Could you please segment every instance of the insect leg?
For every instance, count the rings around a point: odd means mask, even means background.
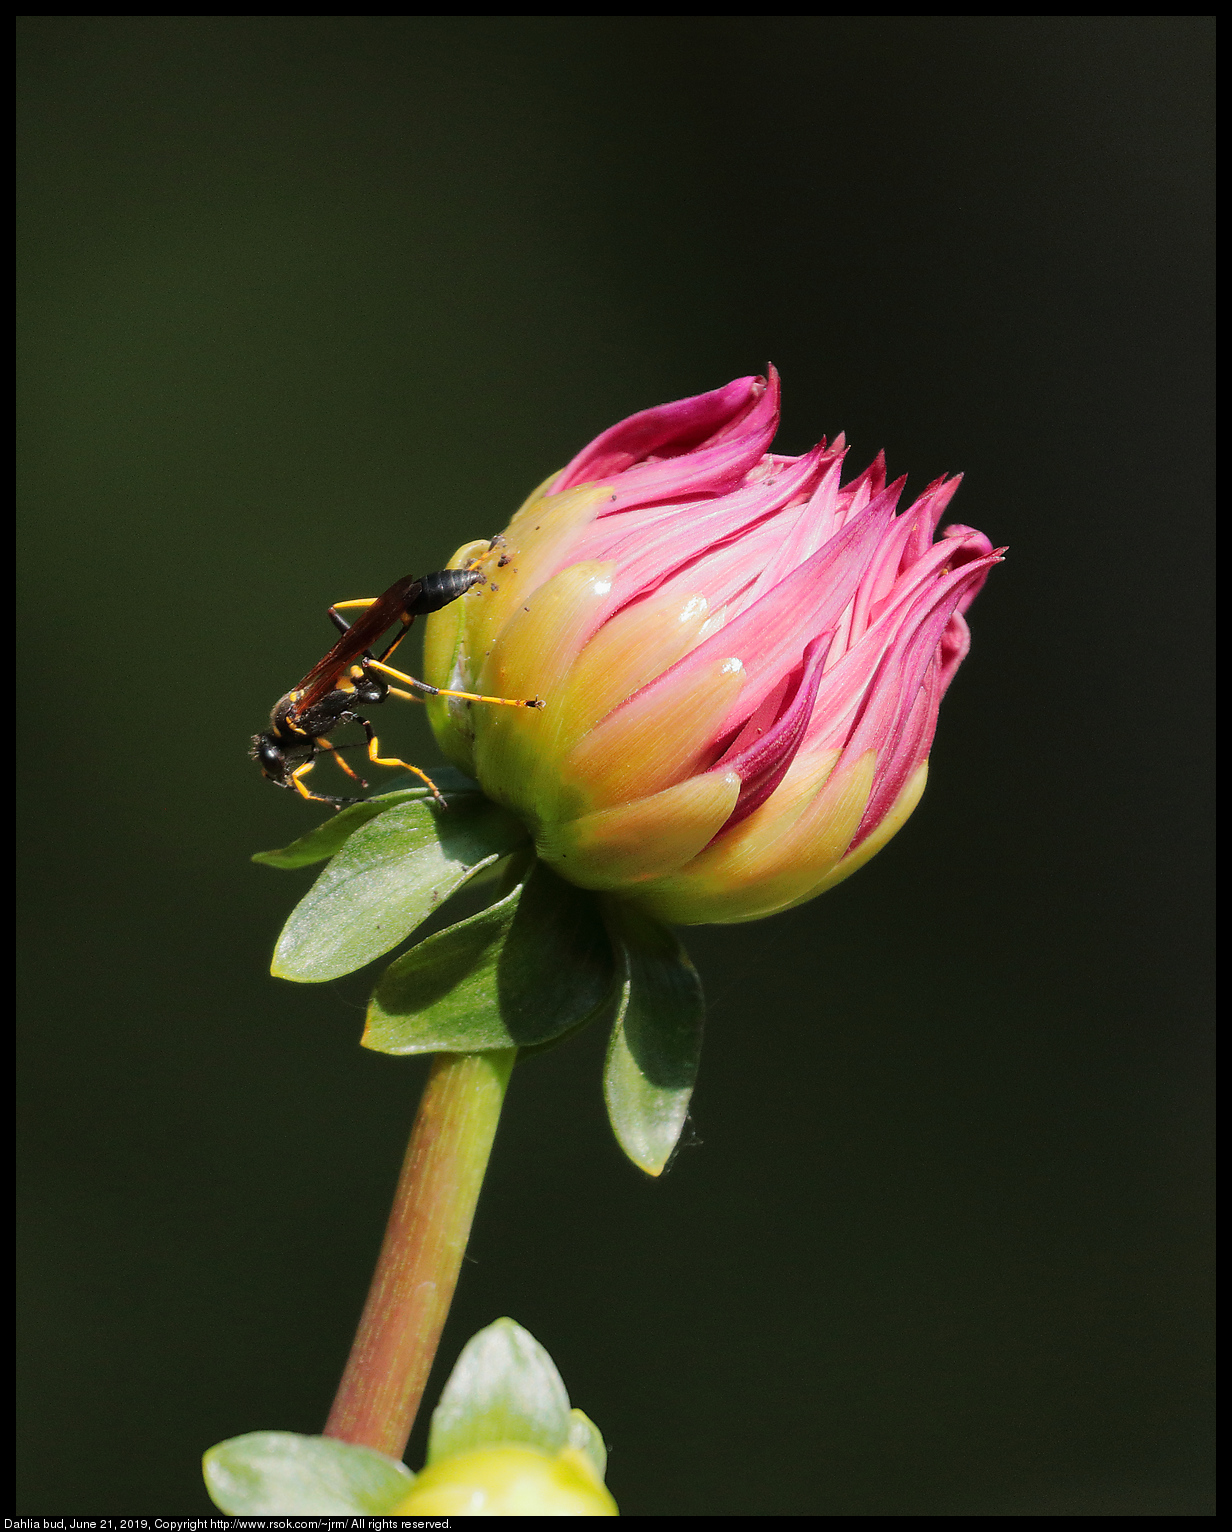
[[[354,798],[343,798],[313,793],[301,779],[315,764],[315,760],[309,760],[290,774],[290,783],[305,801],[328,803],[337,809],[362,801]]]
[[[343,633],[349,631],[351,624],[339,614],[344,610],[354,608],[361,608],[366,609],[374,605],[377,598],[357,598],[357,599],[339,602],[328,608],[327,615],[332,623]]]
[[[400,767],[419,777],[430,789],[438,805],[443,808],[447,807],[445,800],[429,776],[419,768],[398,758],[386,758],[379,755],[379,741],[369,720],[358,716],[357,721],[362,725],[368,742],[368,752],[370,760],[375,764],[386,767]]]
[[[489,540],[488,550],[470,560],[466,566],[468,571],[478,569],[492,553],[506,546],[506,540],[502,533]]]
[[[344,759],[338,750],[325,736],[317,736],[316,741],[317,746],[330,752],[334,757],[336,764],[349,776],[365,788],[369,786],[368,782],[358,776]]]
[[[351,625],[341,616],[340,609],[359,606],[370,607],[375,603],[375,598],[366,598],[361,601],[340,602],[329,608],[327,614],[336,627],[344,634],[350,631]],[[387,657],[401,642],[413,620],[411,616],[403,614],[400,619],[402,624],[401,629],[382,653],[381,658]]]
[[[389,667],[378,661],[367,661],[368,667],[395,678],[405,683],[417,691],[432,696],[442,696],[493,704],[517,707],[543,708],[546,704],[540,699],[512,699],[488,696],[438,688]]]
[[[401,617],[402,627],[394,638],[381,653],[380,660],[386,659],[397,647],[401,643],[413,621],[413,616],[404,613]]]

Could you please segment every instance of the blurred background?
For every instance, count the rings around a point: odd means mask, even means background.
[[[496,532],[529,489],[622,415],[778,364],[785,382],[784,452],[846,429],[853,473],[882,448],[916,491],[945,470],[968,474],[952,512],[1011,549],[971,612],[975,647],[945,702],[924,803],[891,848],[835,893],[761,925],[685,933],[712,1002],[690,1142],[659,1184],[624,1163],[605,1125],[599,1083],[604,1038],[591,1034],[518,1070],[430,1400],[469,1334],[504,1313],[533,1331],[609,1441],[611,1490],[626,1513],[1207,1514],[1208,684],[1211,591],[1210,186],[1213,21],[1199,19],[704,19],[50,16],[21,21],[21,648],[14,753],[22,783],[22,1513],[165,1514],[207,1511],[198,1458],[211,1442],[257,1428],[320,1430],[361,1307],[425,1066],[357,1048],[369,974],[315,989],[269,978],[271,941],[310,878],[251,866],[250,852],[289,841],[318,815],[261,781],[245,751],[272,703],[327,647],[326,605],[440,566],[461,541]],[[416,709],[382,721],[402,754],[437,759]]]

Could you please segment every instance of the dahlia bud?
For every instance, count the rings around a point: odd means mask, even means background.
[[[551,1455],[530,1447],[499,1445],[464,1454],[425,1468],[402,1500],[391,1507],[391,1515],[420,1517],[461,1515],[586,1516],[619,1514],[611,1495],[578,1453]]]
[[[460,548],[451,567],[480,563],[490,584],[428,618],[427,679],[441,688],[546,700],[544,711],[484,707],[442,698],[429,704],[433,726],[444,753],[525,824],[541,861],[579,887],[613,894],[659,920],[674,924],[746,921],[787,909],[835,885],[880,849],[903,824],[922,795],[939,703],[970,643],[964,613],[1003,551],[970,527],[952,525],[933,539],[960,480],[938,478],[904,511],[897,510],[904,480],[887,485],[882,457],[843,487],[844,438],[795,458],[769,452],[779,415],[779,378],[743,378],[709,394],[644,411],[605,432],[530,498],[498,540]]]
[[[940,477],[903,511],[881,458],[843,485],[844,439],[792,458],[769,451],[779,416],[779,382],[774,372],[636,415],[607,431],[532,495],[499,538],[466,544],[451,561],[486,578],[427,620],[424,672],[434,687],[488,698],[543,699],[542,710],[438,696],[428,703],[438,743],[463,776],[436,774],[450,810],[431,808],[418,782],[358,804],[264,861],[289,868],[329,859],[329,865],[284,927],[273,971],[301,982],[333,979],[396,947],[467,881],[494,875],[489,906],[410,946],[375,984],[363,1044],[389,1054],[542,1048],[602,1017],[612,1025],[603,1086],[610,1120],[625,1153],[648,1174],[660,1174],[681,1138],[700,1056],[704,1008],[699,978],[669,926],[749,921],[800,904],[845,878],[891,839],[921,798],[940,701],[970,645],[964,614],[1003,551],[969,526],[938,527],[960,481]]]
[[[416,1476],[400,1461],[381,1452],[330,1436],[308,1436],[282,1431],[256,1431],[218,1443],[203,1455],[206,1488],[217,1507],[234,1516],[305,1514],[376,1517],[476,1515],[611,1516],[620,1514],[605,1482],[607,1451],[600,1431],[585,1413],[571,1405],[562,1379],[546,1350],[515,1321],[504,1317],[475,1335],[463,1350],[433,1413],[426,1466]]]
[[[393,1514],[412,1516],[488,1515],[617,1515],[617,1507],[604,1482],[606,1449],[598,1429],[582,1411],[571,1407],[563,1381],[546,1350],[515,1321],[504,1317],[481,1331],[464,1348],[433,1415],[426,1466],[392,1509]]]

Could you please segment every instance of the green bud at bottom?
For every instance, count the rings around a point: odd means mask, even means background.
[[[525,1446],[501,1445],[459,1454],[425,1467],[405,1496],[389,1509],[389,1514],[421,1516],[438,1515],[586,1516],[619,1515],[610,1493],[596,1477],[584,1452],[568,1447],[556,1456]]]

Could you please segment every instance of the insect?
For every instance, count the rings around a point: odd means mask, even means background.
[[[431,780],[420,768],[396,758],[383,757],[371,722],[355,709],[380,704],[391,694],[412,702],[418,695],[451,697],[504,706],[542,708],[545,704],[537,698],[523,701],[440,689],[397,670],[385,663],[407,633],[415,617],[437,611],[485,580],[474,564],[466,569],[403,577],[378,597],[342,602],[328,608],[328,616],[343,635],[334,646],[272,710],[268,731],[253,736],[251,753],[266,778],[312,802],[330,803],[336,810],[362,800],[314,793],[304,780],[322,753],[330,753],[344,772],[363,787],[369,785],[351,769],[327,735],[339,724],[356,722],[364,729],[369,759],[376,765],[403,768],[423,779],[442,808],[445,802]],[[378,655],[372,654],[379,638],[396,623],[399,631]],[[351,623],[341,615],[343,610],[362,607],[362,614]],[[410,692],[392,684],[389,678],[406,684]]]

